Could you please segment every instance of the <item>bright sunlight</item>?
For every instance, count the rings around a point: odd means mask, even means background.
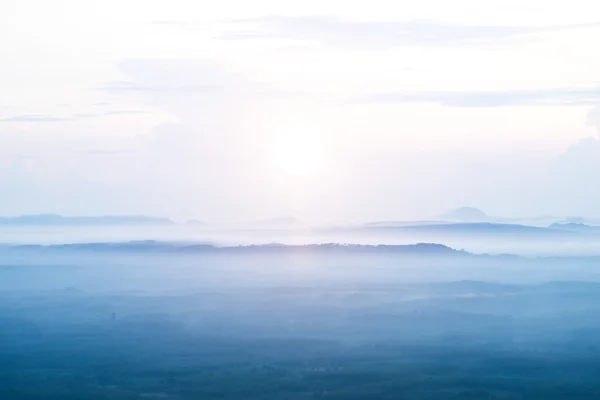
[[[308,129],[299,129],[291,131],[285,132],[275,139],[274,154],[275,165],[283,172],[287,174],[299,177],[308,177],[317,174],[322,164],[322,145],[317,131]]]

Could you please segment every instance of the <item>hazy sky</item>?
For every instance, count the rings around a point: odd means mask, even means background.
[[[312,1],[84,0],[1,0],[0,15],[0,215],[51,212],[73,215],[147,214],[212,221],[246,221],[291,214],[308,222],[345,222],[428,217],[457,206],[475,205],[492,214],[517,216],[547,214],[600,216],[600,169],[600,7],[595,0],[556,2],[537,0]]]

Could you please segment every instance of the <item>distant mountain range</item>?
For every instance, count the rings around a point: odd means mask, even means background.
[[[472,241],[499,240],[512,242],[522,240],[555,240],[582,243],[586,241],[597,242],[600,238],[600,227],[569,223],[565,224],[555,223],[548,226],[535,226],[516,223],[466,222],[431,221],[387,221],[352,226],[315,229],[314,231],[325,234],[347,235],[354,241],[360,242],[362,237],[374,238],[384,234],[387,239],[393,237],[400,241],[423,242],[450,243],[457,239]]]
[[[466,222],[489,222],[492,220],[497,220],[499,218],[491,217],[481,210],[477,208],[473,207],[461,207],[450,211],[439,216],[440,219],[445,220],[457,221]]]
[[[549,228],[557,230],[561,230],[577,232],[589,233],[593,233],[597,232],[600,233],[600,227],[596,226],[592,226],[581,223],[553,223]]]
[[[401,227],[402,230],[417,232],[438,232],[461,233],[495,233],[518,234],[553,234],[562,233],[562,230],[550,228],[515,224],[492,223],[484,222],[472,223],[452,223],[432,224],[414,225]]]
[[[350,254],[363,253],[388,253],[410,255],[470,255],[470,253],[453,249],[445,245],[428,243],[420,243],[412,245],[375,245],[341,244],[334,243],[324,244],[296,245],[273,244],[241,246],[221,247],[208,244],[201,244],[155,241],[133,241],[129,242],[65,244],[61,245],[8,245],[0,246],[0,249],[12,251],[75,251],[98,252],[151,252],[174,253],[245,254],[269,254],[326,253],[341,254],[346,253]]]
[[[480,222],[501,223],[540,226],[547,226],[555,224],[575,224],[600,225],[600,220],[580,217],[562,217],[550,215],[546,215],[530,217],[512,218],[507,217],[493,216],[486,213],[479,208],[466,206],[458,208],[447,212],[436,217],[435,219],[446,222]]]
[[[167,218],[152,217],[146,216],[103,216],[93,217],[87,216],[75,217],[71,217],[52,214],[41,214],[39,215],[27,215],[15,217],[6,217],[0,218],[0,225],[23,226],[82,226],[133,225],[170,225],[175,223]]]
[[[421,240],[427,237],[437,238],[458,236],[479,237],[477,238],[501,236],[507,237],[581,237],[591,234],[600,233],[600,227],[595,227],[579,224],[554,224],[548,227],[503,223],[475,222],[468,223],[464,222],[402,223],[393,222],[389,223],[365,224],[361,226],[341,228],[335,228],[331,230],[352,233],[369,232],[374,233],[383,232],[415,237]]]
[[[566,218],[547,216],[531,218],[507,218],[491,216],[476,207],[460,207],[429,220],[382,221],[370,222],[361,225],[337,228],[319,228],[318,231],[363,230],[388,230],[438,233],[443,232],[450,233],[454,232],[463,234],[471,232],[477,233],[534,234],[546,235],[551,234],[588,233],[600,233],[600,226],[592,226],[600,222],[579,217]],[[56,214],[40,214],[11,217],[0,217],[0,226],[170,226],[178,224],[167,218],[139,215],[135,216],[117,216],[113,215],[99,216],[64,216]],[[200,221],[191,219],[181,225],[201,227],[218,227],[222,229],[254,229],[279,230],[303,228],[308,230],[308,226],[291,216],[283,216],[276,218],[256,221],[244,224],[221,225],[217,224],[207,225]]]

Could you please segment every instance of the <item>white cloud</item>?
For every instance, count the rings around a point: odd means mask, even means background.
[[[597,106],[588,112],[588,124],[595,127],[598,131],[599,135],[600,133],[600,106]]]
[[[594,51],[596,28],[580,26],[598,22],[593,1],[574,0],[567,6],[540,1],[448,1],[398,2],[375,0],[368,2],[316,1],[286,2],[270,0],[217,2],[208,7],[201,1],[107,0],[97,4],[72,0],[6,0],[0,18],[0,152],[2,205],[5,212],[144,213],[222,220],[255,219],[299,212],[317,219],[382,219],[438,212],[448,208],[438,202],[491,204],[498,210],[529,186],[534,193],[545,161],[560,153],[560,149],[590,134],[584,123],[590,104],[598,104],[597,88],[600,60]],[[272,166],[273,137],[299,126],[318,126],[324,138],[327,162],[311,182],[290,180]],[[233,30],[247,38],[265,34],[270,40],[219,40]],[[348,104],[343,100],[368,97],[379,93],[384,103]],[[536,172],[516,184],[513,178],[521,169]],[[538,201],[533,193],[519,205],[523,211]],[[590,126],[598,125],[598,107],[588,115]],[[590,183],[590,174],[579,174],[580,187]],[[558,193],[556,199],[575,205],[570,196]],[[152,23],[183,20],[184,26]],[[128,200],[117,202],[114,193],[121,193]],[[494,105],[503,107],[448,107]],[[319,19],[306,15],[332,15]]]
[[[232,28],[222,35],[221,39],[238,40],[265,39],[282,39],[319,42],[332,46],[353,49],[383,49],[404,46],[423,46],[427,47],[502,44],[508,43],[512,40],[533,34],[589,28],[600,28],[600,23],[542,26],[491,25],[465,24],[456,24],[427,20],[371,21],[350,21],[331,16],[268,16],[259,18],[236,20],[230,22]]]

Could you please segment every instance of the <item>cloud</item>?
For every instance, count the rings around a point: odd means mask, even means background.
[[[168,84],[143,84],[135,82],[125,81],[118,81],[116,82],[110,82],[98,87],[92,88],[92,90],[101,90],[111,92],[178,92],[199,93],[214,92],[222,88],[218,85],[206,84],[201,85],[187,84],[170,85]]]
[[[355,99],[359,103],[398,103],[421,102],[431,102],[453,107],[488,107],[534,105],[582,105],[597,104],[600,100],[600,87],[582,87],[578,88],[566,88],[523,90],[493,91],[433,91],[411,92],[396,92],[380,93]]]
[[[120,155],[131,154],[135,153],[135,150],[127,149],[118,149],[114,150],[100,149],[89,149],[82,152],[83,154],[94,155],[102,156],[103,155]]]
[[[18,115],[4,118],[0,118],[0,122],[14,122],[35,123],[58,122],[71,121],[75,118],[69,117],[61,117],[44,114],[29,114],[27,115]]]
[[[154,21],[151,21],[150,24],[155,25],[171,26],[184,27],[197,27],[201,24],[193,22],[167,20],[158,20]]]
[[[559,165],[565,170],[572,170],[576,169],[581,170],[586,170],[593,173],[595,175],[600,167],[600,141],[592,137],[583,139],[577,143],[567,148],[559,161]]]
[[[121,115],[127,115],[146,114],[153,113],[153,111],[149,110],[144,110],[127,109],[123,110],[119,110],[109,111],[103,114],[104,116]]]
[[[272,96],[278,89],[257,81],[236,69],[211,60],[194,59],[184,60],[127,60],[120,64],[121,71],[132,81],[143,87],[152,87],[160,81],[161,91],[145,90],[137,93],[139,100],[150,107],[172,115],[175,120],[157,126],[146,135],[139,137],[135,155],[119,159],[133,158],[139,174],[138,181],[148,185],[143,187],[145,197],[151,198],[156,207],[170,207],[169,211],[156,209],[156,213],[199,218],[198,208],[217,219],[232,220],[247,218],[247,210],[252,209],[258,216],[287,213],[285,200],[280,193],[271,166],[267,126],[281,120],[287,120],[288,115],[278,115],[278,111],[291,109],[289,96]],[[211,87],[215,90],[178,90],[190,87]],[[244,207],[238,206],[238,199],[244,197]],[[121,91],[118,96],[131,95],[126,91]],[[175,208],[174,198],[179,199]]]
[[[77,117],[82,118],[98,118],[110,116],[128,115],[151,114],[155,112],[153,110],[133,109],[123,109],[121,110],[111,110],[101,113],[76,114]]]
[[[600,106],[597,106],[591,110],[588,114],[587,119],[588,124],[592,126],[595,126],[598,131],[599,135],[600,133]]]
[[[125,110],[114,110],[101,113],[78,113],[68,117],[60,116],[56,116],[45,114],[37,114],[17,115],[4,118],[0,118],[0,122],[36,123],[62,122],[73,121],[81,119],[100,118],[110,116],[126,115],[145,114],[150,114],[155,111],[149,110],[123,109]]]
[[[121,62],[120,68],[126,75],[134,77],[130,80],[109,82],[90,90],[98,90],[121,94],[135,93],[141,95],[157,95],[175,96],[182,94],[192,96],[229,96],[243,93],[276,95],[282,93],[274,89],[269,83],[256,81],[215,61],[202,59],[191,59],[174,62],[169,60],[153,59],[141,60],[132,59]]]
[[[555,165],[551,167],[549,185],[555,190],[547,197],[553,201],[559,201],[565,204],[565,209],[576,210],[582,214],[597,215],[597,205],[600,200],[600,185],[596,184],[600,167],[600,140],[590,137],[568,147]]]
[[[473,45],[492,43],[500,43],[506,40],[530,34],[563,30],[600,27],[600,23],[538,27],[516,26],[461,25],[425,20],[381,21],[350,21],[332,16],[267,16],[256,18],[227,21],[232,28],[218,38],[229,40],[264,39],[287,39],[319,42],[329,46],[356,49],[372,49],[414,45],[425,46]],[[190,24],[161,21],[162,25],[178,25],[184,27]]]

